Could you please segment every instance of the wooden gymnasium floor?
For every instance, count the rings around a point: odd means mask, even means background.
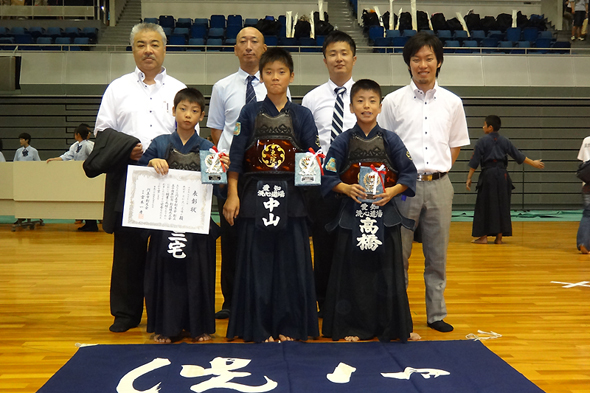
[[[409,295],[415,330],[425,340],[463,340],[467,334],[480,330],[500,333],[502,338],[484,341],[485,345],[546,392],[590,393],[590,256],[580,254],[575,247],[577,222],[513,222],[514,235],[503,245],[475,245],[470,243],[471,222],[452,222],[448,262],[448,283],[446,293],[449,314],[447,321],[455,326],[454,332],[443,334],[426,327],[423,293],[421,246],[416,244],[411,261]],[[143,322],[140,327],[123,334],[109,333],[108,327],[112,321],[109,311],[109,284],[113,236],[103,233],[77,233],[75,224],[49,224],[34,231],[22,230],[12,233],[9,225],[0,225],[0,391],[7,393],[36,392],[76,351],[75,343],[128,344],[151,343]],[[213,342],[223,342],[227,324],[223,321],[217,323],[217,334]],[[563,287],[551,281],[574,283],[586,282],[585,286]],[[216,297],[218,309],[222,301],[219,289]]]

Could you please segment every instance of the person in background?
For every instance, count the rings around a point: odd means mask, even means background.
[[[40,158],[38,152],[35,148],[30,145],[31,139],[31,135],[27,133],[21,133],[19,136],[19,140],[21,147],[15,151],[15,155],[13,160],[14,162],[19,161],[40,161]]]
[[[582,192],[584,207],[583,213],[577,233],[577,247],[580,252],[587,255],[590,251],[590,183],[583,183]],[[590,136],[584,139],[578,154],[578,160],[585,162],[590,160]]]
[[[496,236],[494,244],[502,244],[502,236],[512,236],[510,209],[510,203],[513,186],[511,179],[506,169],[508,154],[519,164],[525,163],[539,169],[544,169],[544,163],[539,160],[532,160],[528,158],[513,145],[509,139],[500,135],[501,119],[495,115],[490,115],[485,118],[483,128],[485,135],[478,140],[469,163],[470,170],[466,182],[466,189],[471,191],[472,177],[479,164],[482,168],[477,185],[478,192],[475,207],[472,232],[472,236],[478,237],[471,242],[479,244],[486,244],[489,236]]]

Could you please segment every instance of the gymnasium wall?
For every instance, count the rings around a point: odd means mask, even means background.
[[[475,192],[465,191],[464,183],[468,170],[467,163],[475,143],[482,134],[483,117],[495,113],[503,118],[502,134],[508,137],[531,159],[544,159],[547,169],[540,171],[528,166],[518,166],[513,161],[508,165],[515,187],[512,203],[514,209],[563,209],[581,207],[580,184],[574,173],[578,164],[576,157],[583,138],[588,135],[587,127],[590,110],[590,78],[587,74],[590,58],[581,56],[459,55],[448,54],[445,58],[439,82],[463,98],[472,144],[463,148],[450,176],[455,188],[454,208],[458,210],[471,208],[475,202]],[[9,161],[19,146],[17,136],[22,132],[29,132],[33,137],[32,145],[38,149],[42,159],[61,155],[74,142],[73,132],[78,123],[85,122],[93,125],[103,91],[111,80],[134,69],[131,53],[64,53],[23,53],[21,60],[20,90],[0,92],[0,137],[4,142],[4,154]],[[200,88],[208,98],[213,82],[237,70],[237,60],[232,53],[202,54],[175,54],[169,53],[165,63],[169,73],[191,86]],[[370,77],[383,84],[384,94],[408,83],[409,75],[400,55],[359,53],[354,75],[356,79]],[[303,53],[294,55],[296,76],[291,92],[295,102],[299,102],[306,91],[328,80],[321,54]],[[201,125],[203,137],[209,135],[205,119]]]

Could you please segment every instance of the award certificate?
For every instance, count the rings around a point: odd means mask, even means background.
[[[152,167],[128,166],[123,217],[123,226],[151,229],[208,234],[210,221],[213,185],[203,185],[201,181],[201,173],[196,171],[176,170],[170,169],[167,175],[160,175]]]

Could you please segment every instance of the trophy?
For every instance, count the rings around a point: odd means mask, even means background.
[[[227,184],[227,178],[226,169],[220,159],[220,157],[226,154],[224,151],[219,151],[214,147],[206,151],[201,151],[200,157],[201,161],[202,184]]]
[[[296,164],[295,171],[295,186],[319,186],[321,183],[322,168],[321,167],[320,159],[325,157],[321,152],[320,148],[316,153],[310,147],[309,152],[303,153],[295,153],[295,160]]]

